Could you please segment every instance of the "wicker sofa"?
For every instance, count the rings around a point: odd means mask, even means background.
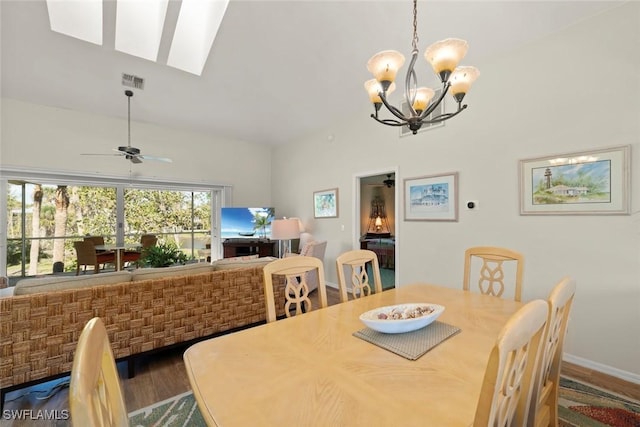
[[[262,259],[237,263],[231,260],[223,265],[198,264],[160,269],[141,269],[131,272],[104,273],[77,277],[53,277],[45,279],[25,279],[17,283],[13,296],[0,298],[0,402],[4,404],[4,397],[7,392],[43,381],[67,375],[71,369],[77,340],[86,322],[97,315],[105,322],[115,358],[131,362],[133,357],[265,322],[265,310],[262,267],[274,258]],[[284,283],[279,283],[276,291],[280,293],[278,313],[284,315]],[[131,376],[133,364],[129,363]]]

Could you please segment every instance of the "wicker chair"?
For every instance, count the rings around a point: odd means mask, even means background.
[[[83,272],[86,272],[86,266],[94,266],[94,273],[97,274],[100,270],[100,266],[108,263],[115,264],[116,260],[116,254],[112,251],[96,252],[95,246],[92,240],[85,239],[84,241],[78,241],[74,242],[74,246],[77,256],[77,262],[76,275],[79,275],[81,266],[84,267]]]

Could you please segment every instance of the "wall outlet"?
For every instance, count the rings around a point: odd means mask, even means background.
[[[465,209],[468,210],[478,210],[479,208],[479,202],[476,200],[470,200],[465,203]]]

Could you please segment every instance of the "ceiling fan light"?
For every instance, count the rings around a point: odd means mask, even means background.
[[[447,81],[450,74],[454,71],[461,59],[465,56],[468,49],[468,44],[465,40],[454,38],[449,38],[434,43],[427,48],[424,56],[427,61],[431,64],[434,71],[440,77],[443,82]]]
[[[379,95],[379,92],[383,91],[382,86],[376,79],[372,79],[367,81],[364,85],[369,95],[370,101],[375,104],[383,103]],[[393,92],[397,86],[393,82],[388,88],[386,92],[387,95]]]
[[[450,77],[450,91],[454,98],[458,99],[460,94],[467,94],[471,86],[480,75],[479,71],[476,67],[468,66],[463,67],[457,67]]]
[[[435,92],[432,88],[422,87],[417,89],[414,101],[412,105],[415,111],[419,113],[425,110],[434,96]]]
[[[390,84],[394,81],[398,70],[401,68],[404,63],[405,59],[403,55],[397,51],[391,50],[387,50],[379,52],[370,58],[367,64],[367,69],[371,72],[378,82]]]

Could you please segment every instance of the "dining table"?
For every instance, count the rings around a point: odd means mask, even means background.
[[[379,293],[199,342],[189,347],[183,356],[190,384],[200,411],[208,425],[220,427],[269,426],[279,427],[390,426],[419,426],[468,427],[473,421],[487,362],[500,330],[523,303],[449,287],[417,283],[401,286]],[[413,361],[356,335],[370,332],[359,318],[362,313],[378,308],[409,303],[444,305],[444,311],[435,322],[425,327],[424,334],[438,323],[459,330]],[[391,339],[412,337],[407,335],[381,337]]]
[[[139,250],[143,246],[139,243],[134,243],[132,244],[113,244],[95,245],[96,251],[114,251],[116,255],[116,271],[122,271],[122,255],[124,251],[131,250]]]

